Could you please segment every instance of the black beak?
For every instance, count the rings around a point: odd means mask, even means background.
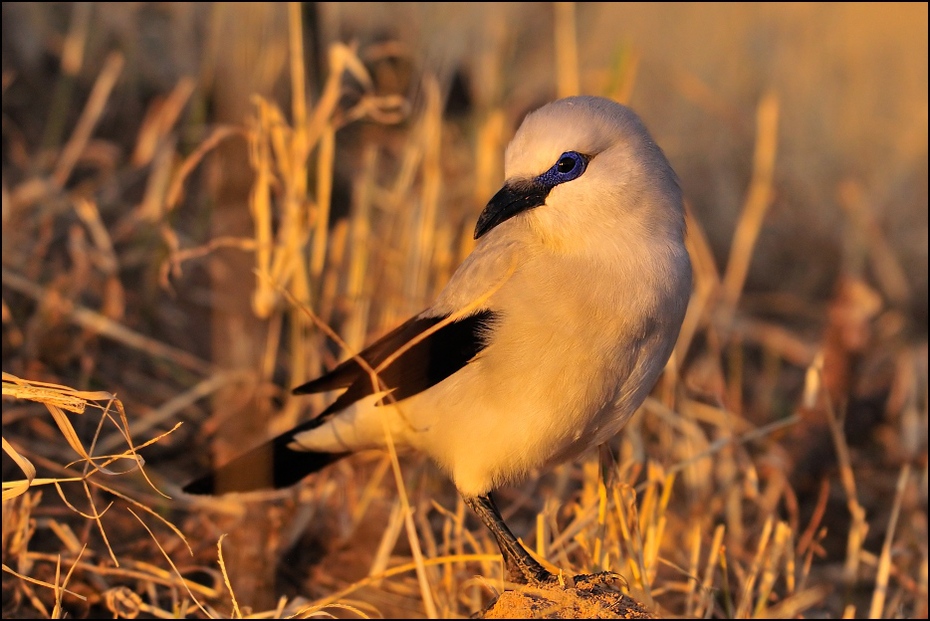
[[[478,218],[473,239],[478,239],[495,227],[522,212],[544,204],[551,187],[531,180],[509,183],[503,186],[491,199]]]

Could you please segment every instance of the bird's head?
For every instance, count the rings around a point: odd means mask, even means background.
[[[568,251],[602,247],[607,252],[637,247],[645,239],[680,243],[684,234],[684,219],[681,195],[676,175],[638,117],[631,109],[605,98],[582,96],[561,99],[530,113],[524,120],[507,149],[505,159],[505,185],[490,201],[478,219],[475,234],[476,240],[488,234],[529,235],[554,248]]]

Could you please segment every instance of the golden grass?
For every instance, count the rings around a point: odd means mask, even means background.
[[[271,433],[320,408],[321,398],[292,398],[287,391],[427,304],[471,247],[473,215],[498,184],[512,110],[503,105],[503,43],[484,59],[499,84],[462,125],[444,116],[442,87],[436,75],[414,73],[412,89],[386,90],[383,63],[358,45],[337,43],[326,49],[325,76],[311,89],[300,4],[289,3],[285,23],[289,109],[270,96],[253,96],[250,116],[234,126],[186,127],[184,110],[202,96],[186,77],[149,104],[125,159],[94,137],[119,86],[125,58],[108,55],[78,106],[74,84],[90,26],[85,4],[75,5],[50,111],[80,109],[61,130],[47,124],[44,153],[5,126],[12,152],[31,155],[4,162],[4,399],[3,566],[4,616],[210,618],[469,616],[506,588],[496,544],[468,512],[448,481],[423,459],[390,452],[355,456],[260,505],[268,531],[235,520],[247,514],[240,499],[196,500],[178,496],[179,485],[207,463],[198,455],[223,419],[206,416],[200,403],[230,384],[253,382],[278,405]],[[900,304],[914,295],[893,249],[855,180],[836,189],[854,254],[873,267],[874,283],[852,268],[827,303],[789,298],[779,312],[775,295],[760,313],[744,289],[776,190],[784,105],[774,90],[757,101],[752,170],[726,262],[719,270],[708,233],[689,208],[689,246],[695,266],[695,291],[673,359],[650,398],[611,445],[582,463],[568,464],[497,496],[505,517],[542,563],[567,575],[609,570],[621,575],[625,591],[664,617],[927,616],[927,338],[905,330]],[[196,312],[186,301],[209,295],[218,306],[228,292],[204,290],[191,278],[225,248],[254,257],[254,275],[241,275],[253,314],[264,321],[263,354],[251,370],[226,369],[195,351],[204,322],[175,329],[171,322]],[[209,161],[218,147],[244,141],[251,165],[251,235],[209,238],[196,221],[209,210]],[[274,592],[250,592],[236,582],[225,536],[229,530],[272,533],[258,545],[281,569]],[[556,2],[553,41],[559,60],[551,92],[576,93],[591,80],[579,71],[576,4]],[[626,102],[643,76],[638,49],[624,48],[596,88]],[[114,187],[124,191],[145,170],[140,199],[122,212],[112,209]],[[337,176],[349,172],[353,193],[346,215],[335,202]],[[862,424],[854,407],[880,394],[880,420]],[[357,130],[356,142],[339,142],[342,130]],[[856,439],[855,425],[867,425],[869,440]],[[352,171],[340,157],[353,152]]]

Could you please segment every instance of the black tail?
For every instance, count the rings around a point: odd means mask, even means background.
[[[218,495],[230,492],[244,492],[272,488],[276,489],[293,485],[308,475],[325,467],[347,455],[349,453],[330,453],[294,450],[287,447],[291,443],[296,432],[306,428],[306,424],[281,435],[237,457],[223,466],[187,484],[183,489],[184,493],[203,495]]]

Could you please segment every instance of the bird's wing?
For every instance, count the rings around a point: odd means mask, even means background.
[[[416,316],[376,341],[357,356],[344,361],[328,373],[294,389],[293,394],[307,394],[347,388],[316,420],[318,421],[375,392],[371,374],[358,362],[359,357],[372,369],[376,370],[381,390],[389,390],[391,399],[397,401],[407,398],[425,390],[445,379],[463,367],[486,347],[495,318],[495,312],[483,310],[474,314],[448,323],[423,337],[425,332],[448,318],[442,316],[432,317]]]
[[[286,487],[341,458],[348,453],[305,450],[294,447],[295,438],[325,424],[330,417],[359,400],[375,392],[371,376],[355,357],[340,364],[329,373],[294,389],[296,395],[346,388],[344,392],[320,415],[268,441],[184,487],[184,491],[193,494],[210,494]],[[384,336],[359,354],[369,367],[376,370],[381,386],[378,391],[388,390],[391,398],[398,401],[416,394],[442,381],[463,367],[486,347],[495,317],[491,310],[483,310],[470,316],[444,324],[434,331],[423,335],[448,317],[415,317]]]

